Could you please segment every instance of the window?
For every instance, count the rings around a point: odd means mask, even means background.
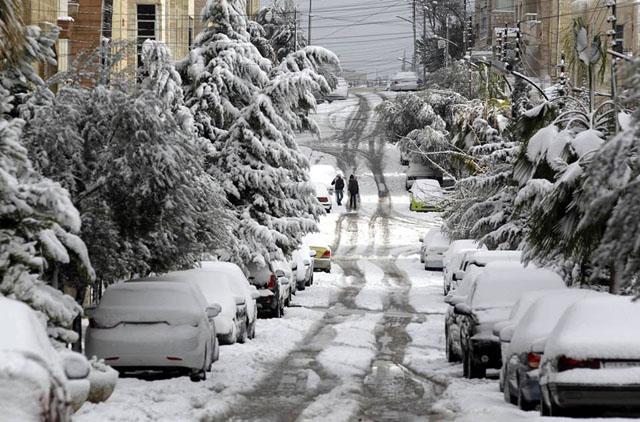
[[[102,15],[102,37],[104,38],[111,39],[112,37],[113,8],[113,0],[103,0]]]
[[[189,18],[188,37],[188,46],[189,50],[191,49],[193,42],[194,22],[194,18],[190,16]]]
[[[619,53],[623,53],[624,51],[624,24],[620,25],[616,25],[616,29],[615,27],[616,33],[615,38],[616,44],[614,48],[615,51]]]
[[[156,16],[156,5],[138,4],[137,7],[137,64],[140,68],[142,64],[141,57],[142,44],[147,40],[155,40]]]

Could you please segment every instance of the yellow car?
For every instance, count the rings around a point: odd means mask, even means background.
[[[410,191],[410,210],[420,212],[439,212],[443,211],[443,203],[444,197],[442,189],[439,182],[433,179],[422,179],[414,181]]]
[[[331,248],[327,245],[321,246],[315,246],[311,245],[310,249],[315,252],[314,261],[314,271],[323,271],[328,273],[331,272],[331,264],[332,252]]]

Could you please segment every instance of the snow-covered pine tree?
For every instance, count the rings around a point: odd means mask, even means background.
[[[0,38],[3,42],[0,63],[0,221],[0,294],[27,303],[39,314],[47,325],[48,332],[54,342],[69,343],[77,341],[77,336],[71,329],[72,322],[82,310],[73,298],[46,283],[42,278],[42,273],[53,265],[75,262],[80,272],[90,279],[95,276],[84,244],[76,234],[80,229],[80,215],[69,199],[69,193],[58,184],[44,177],[34,169],[21,139],[24,120],[11,117],[15,110],[10,90],[24,94],[26,89],[41,82],[32,67],[32,61],[51,58],[53,53],[48,42],[40,43],[39,28],[33,27],[24,28],[19,19],[21,1],[0,0]]]
[[[329,60],[337,62],[335,56],[323,49],[305,49],[286,58],[281,67],[274,68],[252,43],[244,13],[244,1],[210,0],[204,10],[204,17],[209,24],[198,37],[189,57],[180,67],[185,81],[186,103],[195,114],[198,133],[211,141],[215,149],[208,169],[221,184],[226,193],[234,214],[240,220],[235,232],[241,244],[234,258],[241,264],[249,262],[257,257],[267,260],[286,257],[298,246],[303,235],[316,229],[315,220],[322,212],[308,179],[308,162],[298,149],[293,131],[308,125],[305,114],[316,105],[312,91],[328,91],[326,80],[317,74],[316,65]]]
[[[296,30],[296,4],[291,0],[274,0],[267,6],[262,8],[258,14],[256,20],[264,30],[264,35],[269,42],[275,54],[275,58],[277,62],[281,61],[291,53],[308,45],[303,30]]]

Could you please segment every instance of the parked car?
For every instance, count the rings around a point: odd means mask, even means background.
[[[412,188],[413,184],[416,180],[431,179],[439,181],[437,182],[442,182],[442,175],[437,171],[430,166],[420,162],[414,161],[410,163],[408,168],[406,172],[406,178],[405,185],[407,192]]]
[[[388,89],[392,91],[416,91],[419,86],[419,78],[415,72],[397,72],[391,79]]]
[[[314,267],[314,257],[317,253],[312,250],[305,244],[304,244],[292,254],[292,258],[297,264],[297,268],[295,272],[295,276],[298,290],[305,290],[306,286],[309,286],[313,284]]]
[[[462,351],[464,375],[469,378],[484,378],[488,368],[500,368],[502,364],[501,359],[500,341],[493,333],[493,327],[496,322],[504,320],[519,297],[525,292],[544,289],[565,288],[565,284],[559,275],[549,270],[523,268],[518,264],[511,264],[501,263],[500,268],[487,267],[477,275],[466,301],[455,306],[454,312],[463,317],[460,323],[460,339]]]
[[[106,290],[97,308],[87,314],[90,318],[85,341],[86,355],[97,357],[121,372],[141,370],[178,370],[187,372],[193,381],[204,380],[213,362],[218,358],[219,348],[213,319],[220,313],[220,306],[209,306],[201,291],[192,283],[174,282],[133,281],[112,286]]]
[[[243,293],[235,295],[231,287],[230,277],[223,273],[216,273],[199,269],[173,272],[154,277],[145,278],[144,281],[163,281],[192,283],[200,289],[209,307],[220,306],[220,312],[214,318],[216,334],[220,344],[233,344],[238,341],[245,342],[248,335],[247,329],[248,321],[246,299]]]
[[[564,312],[573,304],[583,299],[600,295],[596,292],[584,289],[567,289],[563,290],[555,290],[550,293],[544,294],[531,304],[513,329],[507,326],[501,332],[501,341],[509,343],[503,360],[504,396],[506,401],[517,405],[523,410],[532,410],[540,403],[539,366],[548,335],[553,329]]]
[[[286,261],[273,261],[272,266],[275,273],[282,285],[285,291],[285,306],[289,306],[296,287],[296,280],[295,276],[294,271],[297,270],[297,266],[294,261],[294,263]]]
[[[574,304],[566,310],[548,337],[540,363],[541,411],[543,415],[557,416],[579,414],[596,415],[600,413],[621,414],[636,416],[640,414],[640,341],[637,322],[640,318],[640,305],[630,297],[603,295],[603,297],[584,299]]]
[[[429,212],[441,212],[443,208],[444,196],[440,183],[436,180],[432,179],[421,179],[414,182],[410,190],[410,211]]]
[[[477,241],[469,239],[462,239],[460,240],[456,240],[451,243],[443,255],[443,290],[445,295],[450,291],[454,273],[460,266],[461,261],[464,257],[466,252],[470,252],[483,249],[486,250],[486,246],[480,246]]]
[[[202,270],[215,273],[222,273],[228,276],[229,285],[236,296],[244,296],[246,305],[247,325],[246,331],[249,339],[255,338],[255,328],[257,317],[257,299],[262,296],[256,287],[250,284],[247,278],[240,268],[236,264],[224,262],[205,261],[201,263]]]
[[[449,306],[445,314],[445,351],[448,362],[457,362],[462,360],[462,347],[460,341],[460,323],[465,317],[455,313],[455,306],[459,303],[464,303],[470,293],[476,276],[485,269],[477,267],[471,267],[460,282],[455,290],[451,290],[445,297],[444,300]]]
[[[261,296],[257,300],[258,312],[259,316],[265,315],[280,318],[284,315],[285,302],[288,298],[289,286],[283,284],[285,280],[278,278],[275,273],[275,270],[270,268],[268,265],[255,262],[247,264],[249,282],[256,287]]]
[[[330,246],[324,242],[320,242],[316,240],[310,244],[310,249],[316,253],[314,259],[314,272],[323,271],[329,273],[331,272],[332,255],[332,251]]]
[[[84,403],[89,395],[90,383],[88,379],[90,371],[90,365],[85,357],[72,351],[57,352],[50,342],[43,323],[32,309],[23,303],[0,296],[0,314],[4,316],[0,320],[0,408],[2,412],[0,419],[10,421],[70,421],[72,413]]]
[[[457,268],[453,268],[451,274],[451,287],[454,289],[458,281],[463,279],[465,272],[471,267],[484,267],[490,262],[520,262],[522,258],[522,251],[517,251],[495,250],[490,251],[485,249],[471,249],[462,253],[462,257]],[[458,260],[452,259],[452,266]]]
[[[331,102],[335,100],[345,100],[348,98],[349,86],[346,80],[341,77],[337,77],[337,85],[335,89],[330,93],[326,97],[327,101]]]
[[[313,183],[316,195],[317,200],[323,207],[327,213],[330,213],[332,209],[332,197],[327,187],[322,183]]]
[[[426,254],[426,250],[429,245],[435,241],[441,238],[445,239],[448,243],[448,237],[446,233],[442,232],[440,228],[432,228],[421,237],[420,236],[419,240],[422,244],[420,248],[420,262],[423,263],[425,262]]]
[[[438,229],[431,229],[422,240],[423,242],[423,248],[421,252],[425,270],[442,270],[444,265],[444,255],[450,245],[450,241],[447,235]]]

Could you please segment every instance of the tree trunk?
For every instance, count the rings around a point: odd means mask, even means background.
[[[82,333],[82,315],[78,315],[75,319],[73,323],[73,329],[78,335],[78,341],[72,345],[72,349],[77,352],[81,353],[83,352],[82,347],[83,338]],[[78,288],[76,292],[76,300],[81,306],[83,303],[85,298],[86,292],[86,287],[82,288]]]

